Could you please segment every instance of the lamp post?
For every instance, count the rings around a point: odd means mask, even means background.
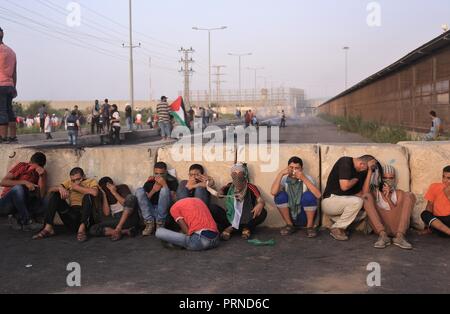
[[[207,31],[208,33],[208,44],[209,64],[208,69],[209,85],[208,105],[210,109],[212,104],[211,101],[212,92],[211,75],[211,32],[217,30],[223,30],[227,29],[227,26],[221,26],[223,27],[215,28],[203,28],[195,27],[191,28],[194,30],[201,31]]]
[[[241,61],[242,57],[254,55],[251,53],[245,53],[239,54],[233,53],[229,53],[230,56],[234,56],[239,58],[239,106],[242,106],[242,85],[241,74],[241,70],[242,62]]]
[[[346,46],[347,47],[343,47],[343,49],[345,53],[345,90],[349,89],[348,88],[348,53],[350,49],[350,47]]]

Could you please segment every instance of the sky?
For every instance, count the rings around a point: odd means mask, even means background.
[[[181,66],[179,49],[193,47],[195,49],[191,90],[208,90],[208,32],[192,30],[193,26],[208,28],[227,26],[226,30],[211,32],[212,65],[226,65],[223,89],[237,89],[239,73],[238,59],[227,54],[232,53],[253,53],[242,59],[242,88],[254,89],[254,74],[247,67],[264,67],[258,73],[257,88],[282,86],[305,89],[308,98],[331,97],[345,90],[345,61],[344,46],[350,47],[348,58],[349,85],[355,84],[401,58],[411,51],[442,33],[441,24],[450,24],[450,0],[378,0],[318,0],[314,1],[292,0],[132,0],[133,8],[134,45],[142,44],[134,50],[135,60],[135,98],[141,100],[166,95],[173,98],[183,89],[183,75],[178,72]],[[0,25],[5,31],[4,43],[15,50],[18,58],[18,84],[19,100],[56,100],[129,99],[129,50],[121,45],[129,45],[128,24],[128,0],[81,0],[72,2],[79,4],[80,11],[68,0],[0,0]],[[149,64],[150,56],[152,60],[151,70]]]

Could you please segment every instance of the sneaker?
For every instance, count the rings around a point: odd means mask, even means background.
[[[316,238],[318,235],[316,228],[312,227],[313,228],[307,228],[306,233],[307,231],[307,237],[310,238]]]
[[[23,226],[22,230],[26,232],[38,232],[43,229],[44,225],[36,222],[32,220],[30,220],[27,224],[23,225]]]
[[[392,244],[391,239],[386,235],[388,234],[384,233],[380,235],[378,240],[374,245],[375,248],[380,249],[384,249],[391,245]]]
[[[344,230],[336,228],[335,229],[331,229],[330,233],[331,237],[338,241],[348,241],[349,239],[347,235],[346,235]]]
[[[156,224],[156,230],[161,229],[159,228],[164,228],[165,226],[165,222],[161,221],[158,221]]]
[[[413,246],[405,239],[404,235],[399,235],[393,239],[393,244],[403,249],[408,250],[412,250],[413,248]]]
[[[142,233],[143,236],[150,236],[154,234],[155,232],[155,222],[153,221],[145,221],[145,227]]]

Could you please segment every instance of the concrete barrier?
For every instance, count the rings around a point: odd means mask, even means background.
[[[61,149],[57,150],[47,149],[24,148],[19,146],[13,146],[5,145],[0,153],[0,176],[3,177],[11,168],[13,166],[19,162],[28,162],[34,153],[40,151],[46,154],[47,160],[46,168],[49,174],[47,185],[50,186],[54,186],[59,184],[63,181],[68,179],[69,170],[78,165],[79,157],[73,149]]]
[[[201,164],[205,169],[206,174],[214,178],[215,182],[215,189],[219,190],[231,181],[230,171],[235,163],[236,155],[236,150],[234,145],[227,146],[225,145],[219,145],[215,147],[208,148],[207,146],[203,147],[200,145],[187,145],[188,149],[179,148],[175,145],[167,147],[160,148],[158,152],[158,161],[162,161],[167,163],[170,170],[174,171],[179,181],[186,180],[188,179],[189,169],[192,164]],[[224,201],[213,197],[212,202],[224,208]]]
[[[450,142],[401,142],[397,144],[406,148],[409,153],[409,168],[411,176],[411,191],[417,196],[417,202],[413,213],[412,222],[413,227],[421,230],[425,228],[425,226],[420,216],[426,207],[427,203],[424,199],[424,196],[432,183],[442,182],[442,169],[450,164]]]
[[[69,172],[73,167],[80,166],[85,170],[88,177],[99,179],[104,176],[111,176],[116,182],[128,184],[133,191],[142,185],[151,174],[156,161],[165,161],[171,169],[175,169],[177,176],[180,180],[187,178],[190,165],[198,162],[204,166],[208,174],[214,177],[218,189],[230,182],[230,170],[235,162],[246,162],[249,166],[251,181],[259,187],[269,209],[269,215],[265,225],[269,227],[279,227],[284,224],[277,210],[270,192],[272,183],[277,173],[287,166],[288,159],[293,156],[300,156],[305,161],[305,172],[312,176],[324,191],[329,174],[336,161],[343,156],[358,157],[365,154],[374,155],[380,162],[394,166],[398,173],[398,187],[403,190],[413,192],[418,200],[412,219],[412,226],[421,230],[424,226],[419,216],[427,205],[423,198],[430,184],[441,181],[442,169],[450,163],[450,142],[403,142],[396,145],[386,144],[359,144],[279,145],[279,152],[274,152],[280,163],[270,166],[271,150],[263,151],[253,145],[234,147],[221,146],[213,147],[190,146],[187,150],[176,150],[177,146],[164,147],[128,146],[88,148],[83,151],[78,151],[71,149],[43,149],[22,147],[17,145],[2,145],[0,151],[0,177],[4,176],[13,165],[19,162],[28,161],[34,152],[41,151],[47,155],[48,185],[55,186],[68,179]],[[323,216],[323,226],[328,228],[331,224],[328,217]]]
[[[158,148],[154,148],[150,149],[144,146],[121,146],[117,147],[95,148],[87,148],[80,158],[79,164],[85,171],[87,176],[98,180],[105,176],[109,176],[116,182],[120,184],[127,184],[132,191],[142,186],[153,172],[153,168],[156,161]]]
[[[383,164],[388,164],[393,166],[397,170],[398,184],[398,188],[408,192],[410,191],[410,176],[408,160],[408,151],[403,147],[397,145],[389,144],[321,144],[321,173],[322,191],[325,190],[328,178],[331,171],[336,162],[343,156],[355,157],[359,157],[367,154],[372,155]],[[322,223],[323,227],[330,227],[332,224],[329,218],[324,213]]]
[[[279,162],[274,170],[267,172],[262,167],[263,164],[268,164],[269,160],[264,157],[265,152],[258,152],[257,145],[238,146],[237,161],[247,163],[249,168],[251,182],[258,186],[266,203],[266,207],[268,211],[268,217],[264,225],[270,227],[276,228],[284,226],[285,224],[279,213],[277,208],[274,202],[274,198],[271,194],[271,187],[275,178],[280,171],[288,166],[288,162],[290,158],[296,156],[303,159],[305,172],[312,177],[319,186],[320,182],[320,166],[319,145],[295,145],[279,145],[279,152],[275,152],[277,156],[271,156],[278,158]],[[251,155],[252,153],[257,153],[253,158]],[[270,148],[267,155],[272,153]]]

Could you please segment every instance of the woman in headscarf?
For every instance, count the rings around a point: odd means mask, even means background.
[[[381,166],[374,174],[371,184],[372,191],[364,196],[364,207],[368,216],[371,225],[375,232],[380,237],[373,247],[380,249],[385,248],[393,243],[395,245],[403,249],[411,250],[413,247],[405,238],[407,232],[410,226],[411,215],[416,202],[414,194],[397,189],[397,178],[395,168],[390,165]]]
[[[217,224],[222,232],[221,238],[226,241],[230,239],[234,231],[241,231],[243,239],[248,240],[251,236],[257,226],[263,223],[267,217],[267,212],[265,208],[265,202],[262,198],[260,193],[257,187],[249,182],[248,175],[248,170],[246,164],[237,164],[232,168],[231,173],[233,181],[222,189],[222,195],[225,199],[225,210],[218,207],[212,208],[212,212]]]

